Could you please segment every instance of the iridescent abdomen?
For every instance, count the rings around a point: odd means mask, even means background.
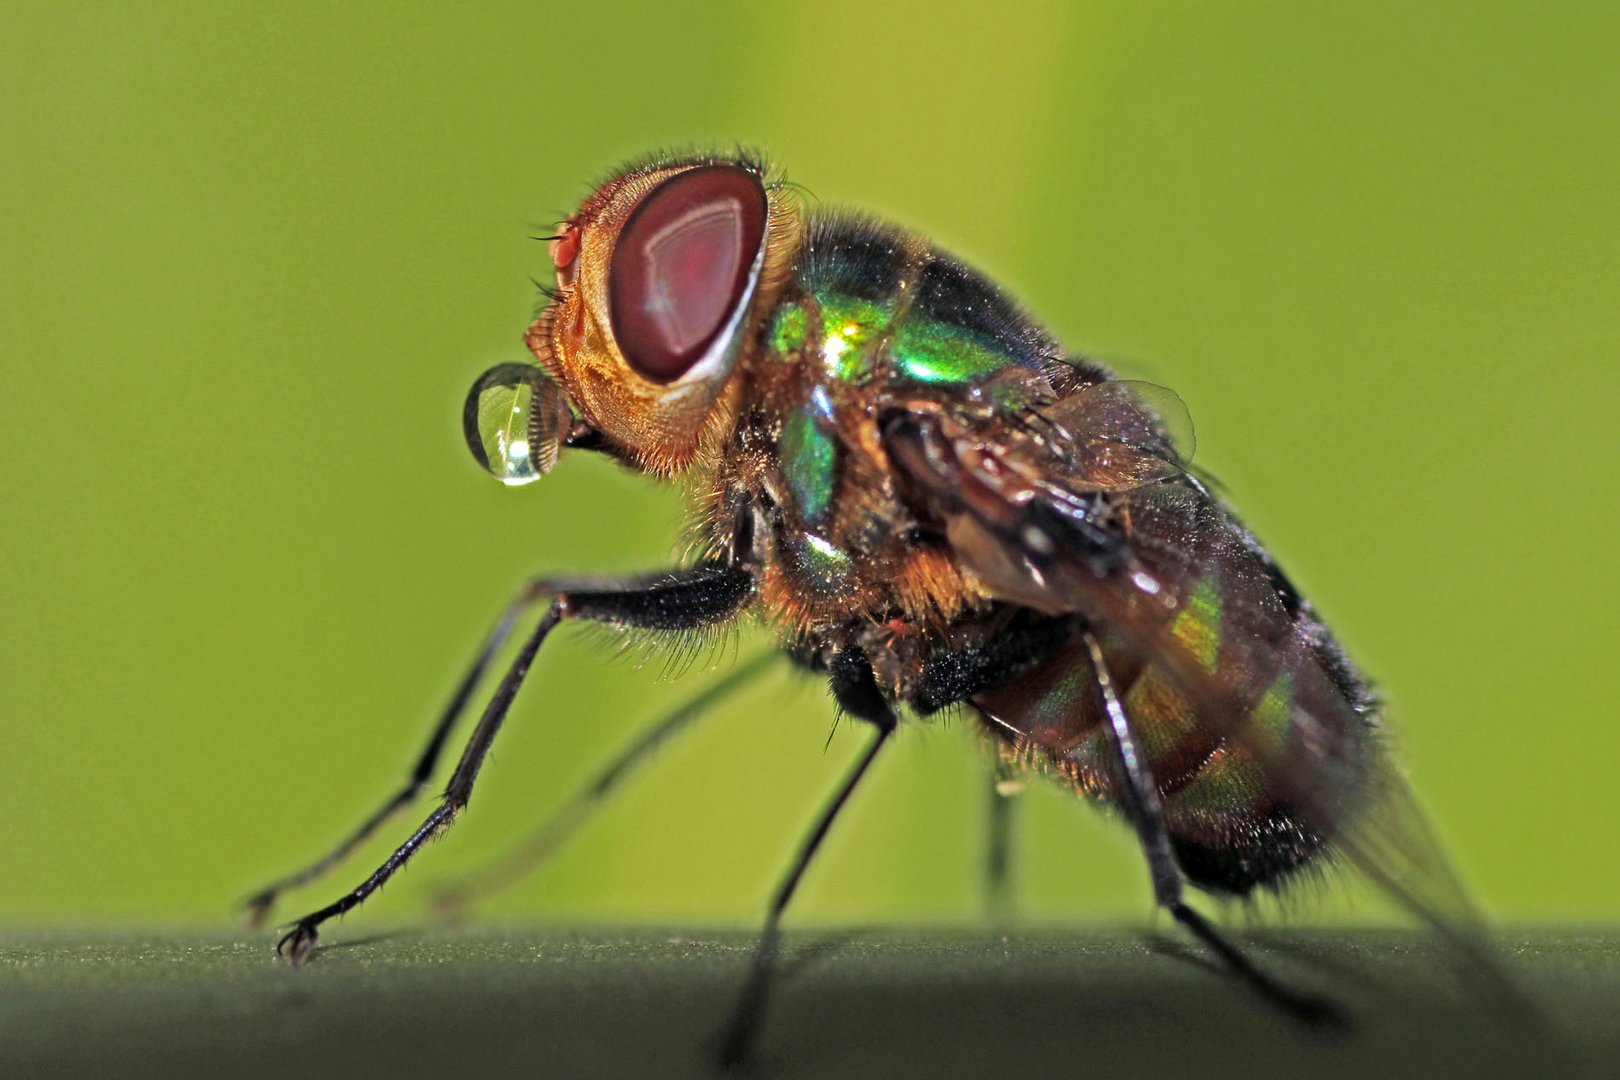
[[[1133,551],[1160,580],[1185,582],[1174,616],[1162,624],[1162,647],[1156,655],[1133,654],[1107,627],[1096,628],[1111,675],[1158,791],[1178,861],[1190,879],[1205,888],[1245,894],[1258,885],[1274,885],[1313,859],[1332,837],[1322,830],[1342,824],[1362,794],[1352,776],[1370,764],[1374,750],[1370,699],[1327,632],[1226,509],[1194,482],[1171,482],[1132,492]],[[1000,688],[975,696],[972,703],[991,719],[990,730],[1072,781],[1081,792],[1111,804],[1123,803],[1115,751],[1103,715],[1091,661],[1078,640]],[[1240,715],[1217,716],[1199,712],[1164,658],[1172,650],[1193,658]],[[1363,719],[1360,731],[1342,733],[1341,756],[1305,753],[1299,741],[1310,737],[1326,707],[1315,696],[1329,695]],[[1287,761],[1296,791],[1340,791],[1346,798],[1328,813],[1319,802],[1308,826],[1272,772]],[[1198,569],[1192,575],[1171,572],[1171,557]],[[1242,743],[1225,736],[1241,732]]]

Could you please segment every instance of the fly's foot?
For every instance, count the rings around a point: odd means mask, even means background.
[[[745,1075],[753,1071],[753,1061],[750,1042],[745,1038],[739,1038],[734,1032],[725,1040],[719,1055],[719,1070],[726,1075]]]
[[[276,947],[277,954],[295,968],[303,965],[309,959],[319,935],[315,923],[301,920],[293,925],[291,929],[281,938]]]
[[[731,1020],[720,1041],[718,1060],[719,1071],[728,1075],[745,1075],[755,1071],[755,1041],[759,1011],[750,996]]]
[[[278,894],[275,890],[266,890],[248,897],[241,902],[248,928],[254,930],[261,929],[267,921]]]
[[[1324,998],[1300,995],[1283,1001],[1282,1005],[1296,1021],[1310,1028],[1326,1032],[1340,1032],[1348,1030],[1350,1026],[1348,1018],[1338,1006]]]
[[[444,926],[458,926],[465,922],[471,902],[465,890],[450,887],[438,892],[431,899],[431,913],[433,918]]]

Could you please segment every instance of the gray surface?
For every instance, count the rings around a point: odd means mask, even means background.
[[[760,1071],[774,1075],[1301,1076],[1620,1075],[1620,934],[1593,931],[1508,935],[1502,943],[1519,980],[1546,1017],[1542,1035],[1470,998],[1435,947],[1416,935],[1389,933],[1269,933],[1244,936],[1258,962],[1296,987],[1329,993],[1353,1015],[1354,1027],[1343,1035],[1301,1029],[1266,1008],[1172,935],[938,934],[851,931],[789,935],[789,970],[766,1023]],[[292,971],[274,962],[269,938],[178,933],[108,934],[17,932],[0,934],[0,1070],[7,1075],[472,1075],[621,1076],[706,1074],[715,1031],[733,1003],[752,944],[746,934],[639,930],[410,932],[381,937],[338,926],[305,970]]]

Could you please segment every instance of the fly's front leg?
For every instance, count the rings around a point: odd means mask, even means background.
[[[316,943],[319,925],[356,907],[399,871],[427,841],[448,828],[466,805],[483,761],[543,641],[558,624],[569,619],[583,619],[639,629],[676,631],[703,628],[733,618],[753,597],[753,578],[744,570],[730,565],[706,565],[692,569],[614,582],[553,585],[549,607],[524,642],[471,734],[437,807],[399,848],[363,882],[336,901],[297,920],[279,942],[276,951],[296,965],[306,959]]]
[[[414,800],[433,773],[449,735],[491,662],[505,644],[518,620],[539,600],[549,598],[554,590],[544,581],[527,586],[512,600],[480,646],[474,660],[431,730],[428,740],[405,782],[348,836],[332,849],[303,868],[279,878],[243,901],[250,925],[261,926],[281,894],[319,878],[339,864],[389,820]]]
[[[1117,757],[1125,779],[1127,808],[1146,856],[1157,902],[1171,913],[1174,918],[1222,959],[1231,971],[1269,1001],[1301,1021],[1342,1023],[1341,1017],[1329,1003],[1288,990],[1254,966],[1250,960],[1183,899],[1183,881],[1173,851],[1159,795],[1145,756],[1141,752],[1113,682],[1101,646],[1089,629],[1081,633],[1089,655]]]

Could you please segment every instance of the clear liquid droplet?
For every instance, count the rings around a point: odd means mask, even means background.
[[[561,443],[571,425],[571,415],[559,389],[536,364],[506,363],[493,366],[474,382],[463,410],[464,435],[475,460],[496,478],[510,486],[528,484],[542,477],[557,461]]]

